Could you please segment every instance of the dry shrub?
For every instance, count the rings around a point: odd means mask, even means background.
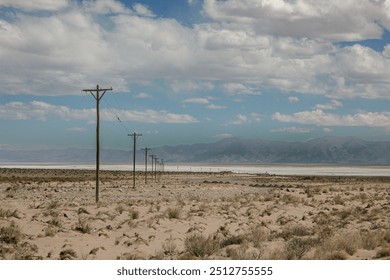
[[[221,244],[220,244],[222,248],[231,245],[238,245],[244,243],[246,237],[243,235],[231,235],[229,236],[228,236],[221,241]]]
[[[242,245],[238,247],[231,247],[226,249],[227,256],[231,259],[234,260],[258,260],[262,259],[263,253],[264,252],[256,248],[250,247],[246,245]]]
[[[375,259],[389,259],[390,255],[390,248],[381,248],[376,254]]]
[[[361,238],[360,234],[355,232],[347,235],[343,235],[333,236],[332,238],[326,239],[317,247],[314,253],[314,259],[334,259],[334,255],[338,252],[344,252],[349,255],[353,255],[356,251],[356,250],[362,246]]]
[[[132,220],[138,219],[139,217],[139,211],[134,209],[131,209],[130,212],[130,216]]]
[[[73,260],[78,258],[77,253],[72,249],[66,249],[62,251],[61,251],[59,255],[60,260]]]
[[[201,258],[212,255],[214,253],[219,250],[220,246],[220,242],[218,238],[214,235],[214,236],[211,235],[206,238],[204,235],[200,234],[193,234],[191,235],[186,237],[185,242],[184,244],[187,251],[190,255]]]
[[[166,213],[169,219],[179,219],[181,215],[182,208],[178,207],[172,207],[174,208],[169,207],[166,211]]]
[[[84,234],[86,233],[90,233],[92,229],[89,223],[88,223],[86,218],[82,218],[80,217],[79,216],[78,221],[75,226],[75,230],[80,232]]]
[[[282,237],[283,239],[288,240],[294,237],[300,237],[309,236],[313,234],[311,229],[308,228],[302,225],[296,225],[294,226],[289,226],[285,228],[283,228],[282,232],[277,235],[278,237]]]
[[[295,237],[288,241],[285,248],[285,255],[287,260],[298,260],[302,259],[305,254],[314,246],[318,243],[318,240],[314,238]]]
[[[373,231],[363,231],[360,233],[361,237],[362,247],[367,250],[372,250],[382,245],[386,245],[387,241],[386,242],[386,237],[388,233],[382,230],[377,230]]]
[[[21,231],[20,230],[19,226],[17,226],[15,222],[11,222],[9,226],[5,227],[2,227],[0,230],[0,242],[2,242],[8,244],[18,244],[23,237],[23,235]]]
[[[8,209],[4,209],[0,208],[0,218],[9,218],[14,217],[18,219],[20,219],[19,215],[17,210],[14,210],[12,211]]]
[[[29,242],[22,242],[17,246],[13,259],[18,260],[34,260],[41,259],[43,258],[35,255],[38,251],[38,249],[37,245],[28,243]]]
[[[264,242],[269,239],[269,235],[266,231],[266,230],[261,227],[257,226],[259,227],[255,227],[251,228],[246,237],[247,240],[252,243],[255,248],[261,248],[263,243]]]

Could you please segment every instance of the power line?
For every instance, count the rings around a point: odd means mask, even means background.
[[[108,100],[105,99],[106,104],[107,102],[108,108],[113,115],[114,115],[121,125],[124,130],[128,133],[130,133],[130,131],[127,127],[122,121],[118,115],[114,110],[114,109],[108,101]]]

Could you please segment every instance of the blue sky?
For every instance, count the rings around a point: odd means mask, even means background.
[[[35,0],[0,0],[0,149],[22,149],[80,147],[95,147],[95,102],[90,94],[84,93],[82,89],[100,86],[114,88],[101,99],[101,140],[103,148],[131,148],[131,138],[126,134],[136,131],[143,134],[139,141],[141,146],[153,147],[157,146],[212,142],[234,136],[289,141],[301,141],[324,136],[355,136],[370,140],[390,140],[390,134],[390,1],[284,0],[173,0],[169,1],[95,0]]]

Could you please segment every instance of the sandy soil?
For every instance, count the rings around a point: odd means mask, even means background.
[[[146,185],[143,173],[137,173],[135,189],[133,187],[131,172],[115,171],[101,171],[100,202],[95,204],[94,171],[68,170],[10,169],[4,168],[0,170],[0,259],[317,259],[390,259],[390,177],[325,177],[273,176],[265,174],[203,173],[174,173],[164,174],[155,182],[151,177]]]

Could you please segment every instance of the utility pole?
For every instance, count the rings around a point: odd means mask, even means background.
[[[161,159],[161,168],[160,179],[161,179],[162,174],[163,176],[164,170],[164,159]]]
[[[152,179],[153,177],[153,170],[154,172],[153,168],[154,162],[154,157],[155,159],[156,155],[150,155],[150,156],[152,159]]]
[[[129,137],[130,135],[133,139],[133,188],[135,188],[135,169],[136,153],[136,138],[137,140],[138,136],[142,136],[142,134],[138,134],[135,132],[132,133],[134,134],[128,134]]]
[[[142,149],[140,149],[145,151],[145,184],[147,184],[147,154],[149,150],[150,150],[152,149],[146,147]]]
[[[157,182],[157,161],[158,157],[156,156],[154,157],[155,165],[155,175],[154,173],[155,178],[155,182]]]
[[[95,98],[96,102],[96,114],[97,118],[96,125],[96,190],[96,203],[100,202],[99,201],[99,180],[100,158],[100,124],[99,107],[99,103],[101,99],[107,91],[112,91],[112,87],[104,89],[105,88],[100,88],[98,84],[95,89],[87,89],[81,90],[85,92],[90,92],[93,97]],[[93,93],[96,92],[96,95]]]

